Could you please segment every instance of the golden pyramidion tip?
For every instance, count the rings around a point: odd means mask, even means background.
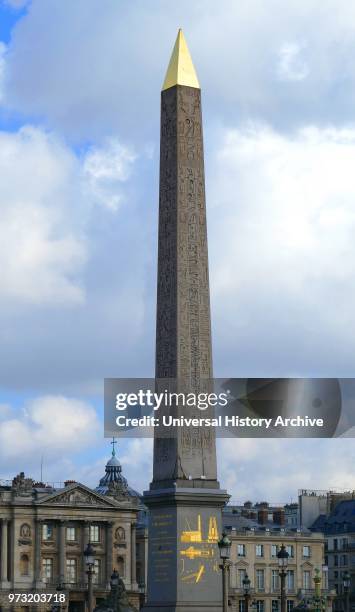
[[[180,27],[170,60],[165,78],[162,89],[163,91],[176,85],[183,85],[200,89],[199,82],[197,76],[185,38],[181,28]]]

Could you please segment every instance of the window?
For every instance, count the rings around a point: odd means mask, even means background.
[[[333,546],[334,550],[338,550],[338,541],[335,537],[333,540]]]
[[[279,610],[279,601],[277,600],[272,600],[272,603],[271,608],[272,612],[278,612]]]
[[[265,574],[264,570],[262,569],[257,569],[256,572],[256,586],[257,590],[264,590],[265,586],[264,574]]]
[[[337,567],[338,567],[339,563],[338,559],[338,555],[334,555],[334,566]]]
[[[238,586],[239,588],[243,588],[243,581],[245,577],[246,573],[246,570],[244,569],[239,569],[238,572]]]
[[[346,548],[348,543],[348,539],[346,538],[342,538],[342,548],[344,549]]]
[[[306,569],[303,573],[303,588],[306,589],[310,589],[311,587],[311,572],[307,570]]]
[[[294,601],[292,600],[287,600],[287,612],[292,612],[292,611],[294,607]]]
[[[295,589],[295,577],[294,570],[289,570],[287,571],[286,580],[286,588],[291,591]]]
[[[100,540],[100,533],[99,526],[97,525],[91,525],[90,528],[90,542],[99,542]]]
[[[51,558],[43,558],[42,561],[42,569],[43,581],[46,583],[51,582],[51,581],[53,577],[53,559]]]
[[[264,604],[264,600],[256,600],[256,604],[255,608],[256,612],[264,612],[265,608]]]
[[[288,545],[286,546],[286,550],[288,553],[290,558],[293,558],[294,556],[294,546],[292,545]]]
[[[304,546],[303,547],[303,557],[306,558],[310,558],[311,554],[311,551],[310,546],[306,545]]]
[[[278,546],[273,544],[272,546],[271,544],[271,557],[275,558],[277,557],[278,547]]]
[[[274,592],[279,590],[279,571],[277,570],[272,570],[271,579],[272,592],[273,590]]]
[[[76,559],[70,559],[67,558],[66,562],[67,578],[67,582],[70,583],[75,583],[76,581],[77,572]]]
[[[263,549],[264,548],[262,544],[256,544],[256,556],[258,557],[262,557],[264,556]]]
[[[238,543],[237,548],[238,557],[245,557],[246,555],[246,549],[244,544],[239,544]]]
[[[93,581],[95,584],[99,584],[100,583],[101,573],[101,560],[99,559],[95,559],[94,562],[94,568]]]
[[[239,600],[239,612],[245,612],[245,601],[243,600]]]
[[[20,559],[20,575],[23,576],[28,576],[29,574],[29,558],[27,554],[21,554]]]
[[[66,528],[66,540],[69,541],[75,541],[76,539],[76,532],[75,527],[71,526]]]
[[[45,541],[54,539],[53,538],[53,526],[49,524],[43,524],[42,529],[42,539]]]
[[[342,566],[346,566],[347,564],[347,556],[345,555],[341,555],[341,564]]]

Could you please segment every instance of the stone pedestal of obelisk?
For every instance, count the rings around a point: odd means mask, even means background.
[[[158,275],[156,348],[156,382],[163,390],[164,380],[175,381],[174,390],[197,393],[206,391],[212,378],[211,328],[202,128],[201,93],[198,81],[183,34],[179,31],[161,94],[161,130]],[[217,542],[221,534],[221,510],[228,498],[226,492],[220,490],[217,475],[215,435],[213,428],[180,427],[171,432],[171,438],[157,429],[154,442],[154,461],[153,480],[148,491],[144,495],[144,501],[149,509],[149,539],[147,601],[146,610],[164,612],[222,612],[222,583]]]

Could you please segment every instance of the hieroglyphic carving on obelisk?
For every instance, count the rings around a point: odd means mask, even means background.
[[[156,346],[156,379],[179,379],[180,389],[197,393],[208,390],[207,381],[212,378],[211,328],[204,167],[201,102],[201,93],[196,73],[183,35],[180,29],[174,48],[161,94],[161,130],[158,273]],[[215,437],[213,428],[191,428],[183,427],[174,432],[175,438],[161,438],[158,430],[155,437],[153,487],[165,487],[174,482],[186,486],[192,486],[192,481],[201,481],[199,486],[217,487]]]
[[[156,353],[156,384],[160,391],[165,389],[196,394],[210,392],[212,374],[211,331],[202,128],[200,87],[183,34],[179,31],[161,95],[161,129],[159,231]],[[153,480],[148,491],[144,492],[144,502],[149,509],[147,601],[144,609],[150,612],[222,612],[222,593],[217,544],[222,525],[221,510],[228,498],[226,491],[222,491],[217,480],[215,436],[213,427],[189,427],[185,425],[163,433],[161,427],[155,428]],[[202,413],[196,408],[181,408],[186,416],[207,416],[208,410]],[[165,414],[170,410],[166,404],[162,409]]]

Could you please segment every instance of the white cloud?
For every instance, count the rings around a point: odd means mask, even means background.
[[[0,287],[0,294],[3,299],[32,303],[81,304],[85,297],[82,275],[89,252],[87,229],[93,206],[97,204],[116,209],[121,197],[121,184],[127,179],[130,166],[135,159],[123,146],[114,141],[110,142],[107,148],[92,149],[80,160],[64,142],[54,135],[28,125],[15,133],[0,132],[0,173],[2,177],[0,188],[1,213],[0,220],[0,266],[2,270],[2,281]]]
[[[219,441],[218,465],[221,483],[228,491],[234,500],[241,502],[250,499],[254,501],[289,502],[291,498],[295,501],[300,488],[319,489],[339,489],[351,490],[355,489],[355,478],[353,470],[355,455],[353,440],[340,439],[314,440],[268,439],[225,439]],[[338,461],[333,461],[336,455]]]
[[[77,452],[91,444],[96,438],[99,425],[96,412],[90,404],[76,399],[59,396],[42,396],[26,403],[21,414],[16,413],[2,421],[0,431],[0,456],[3,464],[13,462],[17,464],[17,469],[22,469],[43,453],[52,461],[62,458],[62,454]]]
[[[83,290],[74,278],[81,269],[86,259],[86,246],[81,236],[77,236],[68,213],[78,191],[78,181],[77,176],[80,169],[74,155],[58,140],[38,129],[25,127],[16,134],[0,132],[0,171],[2,178],[0,189],[1,212],[0,223],[0,264],[2,271],[2,282],[0,288],[0,295],[4,298],[34,302],[79,302],[83,300]]]
[[[354,375],[354,308],[353,269],[355,128],[339,126],[352,119],[355,100],[355,71],[352,52],[355,27],[355,7],[346,0],[333,0],[326,6],[319,0],[258,2],[191,3],[183,0],[176,6],[155,0],[154,7],[107,0],[104,12],[89,0],[54,0],[50,3],[33,0],[27,16],[19,20],[7,49],[1,46],[4,99],[7,107],[38,118],[72,137],[95,143],[83,157],[77,156],[67,144],[42,129],[27,127],[14,134],[0,134],[0,251],[2,316],[5,302],[11,305],[1,326],[1,381],[13,386],[58,388],[69,383],[83,389],[100,388],[103,375],[135,375],[153,371],[157,172],[157,158],[153,178],[142,173],[136,187],[141,198],[140,206],[126,206],[124,224],[110,213],[123,205],[122,183],[128,179],[135,155],[110,136],[123,133],[133,141],[158,138],[159,90],[178,25],[183,24],[203,88],[206,132],[210,257],[216,373],[223,375]],[[221,460],[221,474],[238,497],[283,497],[300,486],[317,486],[315,470],[309,473],[312,445],[310,441],[243,441],[226,448],[232,461]],[[32,438],[41,445],[48,429],[55,437],[54,422],[40,426],[45,406],[54,405],[48,399],[29,406],[25,419],[8,418],[8,408],[3,411],[8,433],[16,432],[16,441],[25,438],[26,453],[36,453]],[[313,463],[319,466],[318,447],[325,466],[324,487],[353,481],[349,463],[340,477],[327,462],[337,441],[317,442]],[[124,452],[127,470],[139,470],[143,490],[149,467],[149,448],[134,447]],[[280,473],[279,456],[286,455],[291,443],[294,453],[288,473]],[[244,119],[257,116],[280,128],[257,125],[245,128]],[[75,476],[76,464],[60,462],[60,472]],[[58,447],[72,449],[72,439],[61,433]],[[214,122],[219,116],[230,129],[217,131]],[[249,477],[259,469],[261,475],[253,487]],[[85,308],[62,309],[63,304],[81,306],[86,299]],[[26,312],[16,313],[17,304],[26,304]],[[293,128],[313,122],[313,128]],[[20,0],[11,0],[12,6],[25,4]]]
[[[278,76],[282,79],[292,81],[301,81],[307,77],[309,73],[309,70],[306,62],[302,56],[305,50],[304,45],[300,45],[296,43],[284,43],[279,52]]]
[[[117,210],[122,198],[119,187],[122,181],[126,181],[129,177],[131,166],[135,160],[136,156],[114,139],[110,139],[103,147],[92,146],[86,155],[83,166],[84,177],[88,183],[88,188],[100,203],[112,210]]]
[[[0,421],[1,421],[6,418],[11,414],[11,407],[9,404],[5,403],[0,403]]]
[[[353,282],[354,240],[355,222],[353,169],[355,164],[355,129],[321,129],[314,127],[304,128],[290,136],[280,134],[264,126],[252,126],[241,130],[226,130],[223,143],[209,163],[214,170],[207,191],[211,209],[209,218],[212,286],[217,362],[222,376],[227,374],[222,365],[233,375],[293,375],[349,375],[354,367],[355,334],[351,323],[355,306],[355,290]]]
[[[7,58],[8,66],[6,101],[8,105],[25,113],[39,115],[72,136],[85,139],[107,136],[114,131],[137,140],[156,129],[158,113],[158,96],[178,26],[183,25],[205,95],[205,107],[215,115],[243,119],[248,116],[257,116],[279,125],[297,125],[305,119],[339,122],[352,117],[355,97],[355,70],[352,55],[355,26],[354,6],[346,0],[331,0],[327,8],[318,0],[304,0],[285,3],[280,0],[271,0],[267,5],[256,0],[234,4],[228,0],[217,4],[211,0],[192,4],[184,0],[174,7],[160,0],[153,0],[154,10],[144,4],[107,0],[104,12],[91,0],[54,0],[50,3],[33,0],[26,16],[15,27]],[[309,73],[313,78],[304,78]]]

